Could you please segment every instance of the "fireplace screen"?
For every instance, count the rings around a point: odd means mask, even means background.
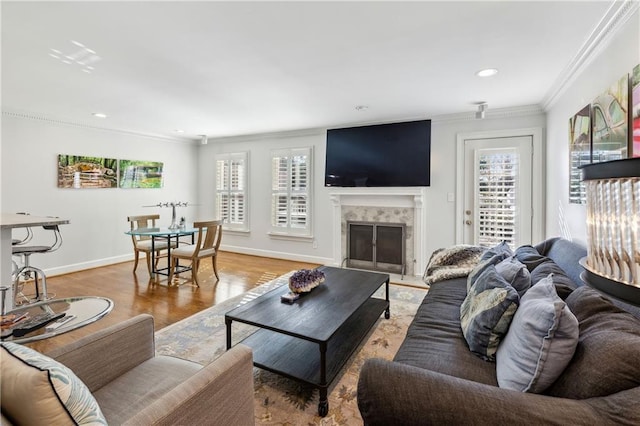
[[[347,222],[347,267],[405,274],[405,224],[358,222]]]

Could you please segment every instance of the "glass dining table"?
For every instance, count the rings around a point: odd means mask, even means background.
[[[152,279],[159,275],[169,276],[171,265],[171,249],[179,246],[181,237],[190,236],[192,245],[195,241],[195,235],[199,230],[196,228],[186,226],[177,228],[162,227],[148,228],[139,228],[125,232],[126,235],[151,237],[151,262],[152,268],[151,277]],[[156,264],[156,252],[155,248],[157,241],[162,241],[166,242],[167,250],[167,266],[158,268]],[[191,270],[191,266],[186,266],[180,265],[178,260],[174,274]]]

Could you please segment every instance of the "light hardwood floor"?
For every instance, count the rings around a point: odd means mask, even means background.
[[[141,259],[136,272],[133,272],[133,261],[47,278],[48,293],[55,293],[56,298],[91,295],[108,297],[114,301],[114,308],[107,316],[92,324],[62,335],[26,345],[44,353],[61,345],[74,341],[87,334],[142,313],[147,313],[154,316],[156,331],[209,307],[240,294],[289,271],[304,268],[315,268],[317,264],[290,261],[270,258],[251,256],[228,252],[220,252],[217,263],[220,279],[217,283],[210,262],[202,261],[199,273],[200,287],[194,286],[190,279],[190,271],[179,275],[179,286],[167,286],[167,277],[158,278],[158,282],[150,280],[145,261]]]

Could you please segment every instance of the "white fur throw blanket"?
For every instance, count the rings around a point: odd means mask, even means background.
[[[477,264],[481,256],[487,249],[486,247],[475,246],[471,245],[458,245],[448,248],[442,248],[434,251],[429,261],[423,276],[423,281],[428,285],[438,281],[462,277],[467,276]]]

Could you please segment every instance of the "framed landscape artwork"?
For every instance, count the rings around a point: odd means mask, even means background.
[[[640,65],[636,65],[633,70],[631,77],[631,97],[632,137],[631,152],[629,157],[640,157]]]
[[[58,188],[74,188],[78,189],[95,188],[117,188],[118,184],[117,177],[117,159],[97,157],[66,155],[58,155]]]
[[[592,115],[592,159],[594,163],[619,159],[627,158],[629,141],[628,134],[629,76],[626,74],[607,90],[595,98],[591,105]]]
[[[584,183],[582,181],[580,166],[591,163],[591,124],[590,115],[591,109],[589,104],[569,119],[569,132],[570,150],[569,154],[570,162],[569,199],[569,203],[586,204],[586,195]]]
[[[150,161],[126,160],[120,160],[119,163],[120,188],[161,188],[163,184],[163,163]]]

